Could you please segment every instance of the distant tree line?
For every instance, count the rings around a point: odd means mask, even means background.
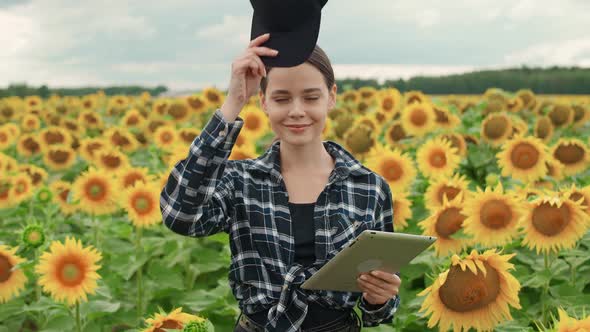
[[[403,92],[414,90],[419,90],[428,94],[481,94],[491,87],[501,88],[507,91],[516,91],[523,88],[528,88],[539,94],[590,94],[590,68],[568,67],[535,68],[524,66],[520,68],[497,70],[483,70],[462,74],[439,76],[417,76],[409,79],[387,80],[381,84],[375,79],[362,79],[356,78],[336,80],[340,91],[368,86],[379,88],[394,87]],[[147,90],[153,97],[169,91],[167,87],[161,85],[154,88],[135,86],[92,87],[70,88],[50,88],[45,85],[38,87],[29,86],[24,83],[10,85],[6,88],[0,88],[0,97],[37,95],[46,98],[53,94],[57,94],[61,96],[80,96],[93,93],[102,90],[107,95],[123,94],[128,95],[138,95]]]
[[[507,91],[516,91],[523,88],[528,88],[539,94],[590,94],[590,68],[567,67],[534,68],[523,67],[518,68],[499,70],[484,70],[461,74],[441,76],[417,76],[409,79],[387,80],[380,85],[376,79],[353,79],[337,80],[337,84],[345,89],[353,88],[357,89],[363,86],[372,86],[377,88],[394,87],[402,92],[414,90],[419,90],[428,94],[481,94],[491,87],[500,88]]]
[[[19,83],[17,84],[11,84],[6,88],[0,88],[0,98],[5,97],[12,96],[27,97],[25,96],[37,95],[43,98],[47,98],[53,94],[56,94],[60,96],[81,96],[98,92],[100,90],[104,91],[105,94],[110,96],[122,94],[123,95],[139,95],[145,91],[149,92],[152,96],[156,96],[168,91],[167,87],[162,85],[152,88],[137,86],[123,86],[101,87],[60,88],[49,88],[46,84],[39,87],[30,86],[25,83]]]

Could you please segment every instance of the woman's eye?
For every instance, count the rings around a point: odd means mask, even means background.
[[[280,102],[285,101],[288,99],[275,99],[276,102]]]
[[[314,101],[319,99],[319,97],[309,97],[311,98],[307,98],[307,100],[314,100]]]

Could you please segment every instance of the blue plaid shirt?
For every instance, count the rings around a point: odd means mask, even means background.
[[[228,277],[231,288],[241,310],[248,315],[269,308],[266,331],[298,331],[306,315],[309,300],[334,309],[352,309],[358,303],[364,327],[376,326],[382,323],[391,323],[400,302],[398,295],[381,306],[370,306],[359,292],[320,291],[300,289],[300,285],[366,229],[393,232],[393,208],[390,187],[384,178],[365,167],[340,145],[331,141],[323,141],[325,148],[335,159],[335,167],[328,179],[328,183],[317,199],[314,215],[316,261],[311,267],[304,267],[294,261],[294,239],[288,203],[288,195],[280,170],[279,150],[280,141],[274,142],[264,154],[255,159],[229,160],[229,156],[244,123],[241,117],[228,124],[223,117],[221,111],[217,109],[200,134],[192,143],[187,158],[175,165],[161,194],[160,205],[164,223],[171,230],[182,235],[196,237],[208,236],[223,231],[230,235],[231,265]]]

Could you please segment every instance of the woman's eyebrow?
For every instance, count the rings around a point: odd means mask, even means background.
[[[271,93],[271,96],[282,94],[290,94],[290,91],[286,90],[276,90]],[[304,93],[317,92],[321,92],[321,89],[317,88],[308,88],[301,91]]]

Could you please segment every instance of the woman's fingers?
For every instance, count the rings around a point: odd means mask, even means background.
[[[269,38],[270,34],[271,33],[267,33],[257,37],[250,42],[248,47],[251,48],[249,47],[257,46],[263,43]]]

